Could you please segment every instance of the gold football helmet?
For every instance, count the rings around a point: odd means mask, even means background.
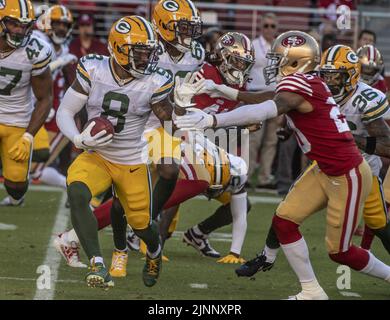
[[[384,68],[384,62],[382,56],[380,52],[377,48],[372,45],[365,45],[357,50],[357,55],[360,61],[361,65],[361,77],[362,81],[369,85],[373,85],[379,79]]]
[[[66,42],[66,40],[70,37],[73,27],[73,17],[71,11],[63,5],[54,5],[45,12],[37,25],[43,31],[49,36],[54,43],[60,45]]]
[[[263,70],[266,83],[268,85],[273,82],[279,82],[282,77],[290,75],[297,72],[307,73],[315,70],[320,61],[320,50],[318,44],[314,38],[305,32],[297,31],[288,31],[278,36],[274,41],[269,52],[267,53],[268,65]]]
[[[229,85],[238,85],[241,87],[245,84],[249,77],[249,74],[255,62],[255,54],[253,45],[251,41],[248,37],[241,33],[235,32],[228,32],[221,37],[217,42],[216,49],[216,53],[220,58],[221,62],[217,67]]]
[[[30,0],[0,0],[0,36],[4,37],[8,45],[13,48],[22,47],[26,45],[30,37],[35,19],[35,16],[32,3]]]
[[[202,24],[199,12],[191,0],[161,0],[154,6],[153,17],[153,23],[157,31],[163,40],[173,46],[178,50],[182,52],[186,52],[190,50],[192,41],[202,35]]]
[[[320,74],[331,91],[336,102],[340,103],[353,92],[355,91],[360,77],[360,64],[359,59],[355,52],[350,47],[343,45],[335,45],[326,50],[322,57],[320,68]]]
[[[138,78],[153,73],[156,67],[158,59],[157,53],[158,45],[157,35],[150,22],[149,22],[140,16],[126,16],[115,22],[110,31],[108,41],[108,48],[113,59],[126,71],[134,77]]]

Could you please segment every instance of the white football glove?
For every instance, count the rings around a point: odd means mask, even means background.
[[[187,108],[195,105],[191,103],[192,98],[197,94],[204,80],[204,79],[199,80],[198,73],[187,73],[183,80],[181,81],[180,77],[176,76],[175,80],[174,99],[175,105],[182,108]]]
[[[210,96],[212,98],[225,98],[234,101],[236,101],[238,96],[239,90],[230,87],[222,84],[220,85],[216,84],[213,80],[208,79],[206,80],[202,77],[204,81],[200,83],[202,84],[198,90],[198,94],[206,94]]]
[[[95,124],[95,123],[93,120],[81,133],[73,137],[73,142],[76,147],[80,149],[92,149],[102,147],[112,142],[113,135],[111,134],[106,135],[107,131],[103,130],[95,135],[91,137],[91,131]]]
[[[77,56],[69,53],[65,55],[60,57],[54,61],[49,64],[49,65],[51,72],[55,71],[57,69],[62,68],[70,63],[76,63],[78,60]]]
[[[196,108],[188,108],[186,114],[182,116],[176,116],[174,120],[175,125],[179,128],[185,130],[191,130],[196,129],[201,130],[213,126],[214,119],[212,115],[208,114],[201,110]]]

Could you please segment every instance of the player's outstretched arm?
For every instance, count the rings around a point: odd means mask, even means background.
[[[382,117],[366,124],[365,126],[368,132],[369,137],[354,136],[356,144],[360,149],[369,154],[374,154],[385,157],[390,158],[390,128]]]
[[[52,78],[51,73],[48,68],[46,71],[39,75],[31,77],[31,83],[32,89],[37,101],[28,126],[25,131],[33,136],[34,136],[45,122],[48,115],[52,106],[53,101],[52,92],[53,85],[52,84]]]
[[[288,92],[281,92],[276,94],[273,100],[269,100],[257,104],[245,105],[232,111],[215,115],[210,115],[198,109],[186,109],[189,111],[186,115],[177,117],[174,122],[178,128],[185,129],[204,129],[210,127],[225,127],[235,125],[244,125],[257,123],[286,113],[292,110],[298,110],[304,112],[311,111],[311,105],[301,96],[297,94]]]

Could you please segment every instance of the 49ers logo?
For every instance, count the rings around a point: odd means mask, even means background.
[[[234,37],[228,34],[224,36],[221,40],[222,44],[226,46],[230,46],[234,45],[235,41]]]
[[[171,12],[175,12],[179,10],[179,4],[176,2],[172,0],[168,0],[163,3],[163,7],[167,10]]]
[[[285,47],[295,47],[302,46],[306,41],[303,37],[299,36],[290,36],[282,40],[282,45]]]

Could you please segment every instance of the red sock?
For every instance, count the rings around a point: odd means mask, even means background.
[[[168,200],[164,206],[164,210],[180,204],[189,199],[202,193],[207,189],[209,185],[206,181],[202,180],[185,180],[181,179],[177,181],[174,191],[171,196]]]
[[[364,231],[361,242],[361,246],[363,249],[370,250],[374,237],[375,236],[372,229],[371,229],[366,225],[365,224]]]
[[[98,224],[98,230],[100,230],[111,224],[110,210],[111,210],[113,200],[111,199],[110,199],[96,208],[93,212],[97,220]]]

